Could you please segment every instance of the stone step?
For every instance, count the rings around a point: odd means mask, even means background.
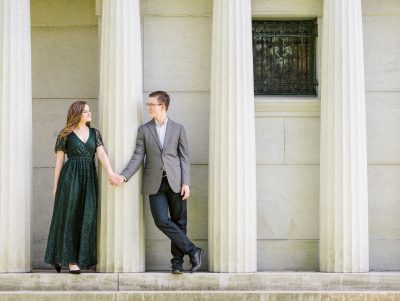
[[[374,273],[352,274],[326,273],[294,273],[289,272],[281,273],[201,273],[174,275],[165,272],[157,273],[84,273],[80,275],[73,275],[64,270],[61,274],[45,272],[41,273],[18,273],[0,274],[0,301],[41,300],[64,301],[89,301],[93,300],[106,301],[134,301],[138,300],[147,301],[192,301],[226,300],[233,301],[287,301],[334,301],[339,300],[344,301],[375,300],[373,301],[400,300],[400,273]]]
[[[400,291],[400,273],[347,273],[343,274],[337,273],[294,272],[270,273],[263,272],[253,273],[187,273],[180,275],[173,275],[167,272],[153,273],[83,273],[79,275],[73,275],[64,270],[60,275],[54,272],[34,273],[16,273],[0,274],[0,291],[97,291],[109,291],[113,292],[120,291],[212,291],[332,291]]]
[[[167,291],[154,291],[112,292],[103,291],[95,292],[79,292],[73,291],[69,292],[63,291],[44,292],[32,291],[28,292],[0,292],[0,301],[23,301],[27,300],[34,301],[116,301],[207,301],[213,300],[218,301],[223,301],[227,300],[232,301],[310,301],[372,301],[391,301],[400,300],[400,292],[382,291],[325,291],[319,292],[311,291],[276,291],[272,292],[262,291],[181,291],[177,292]]]

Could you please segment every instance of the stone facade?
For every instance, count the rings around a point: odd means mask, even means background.
[[[320,267],[319,241],[320,237],[320,164],[321,105],[321,84],[317,97],[254,97],[256,178],[257,267],[258,271],[273,270],[319,271]],[[32,264],[34,269],[50,268],[43,261],[53,202],[51,194],[54,168],[53,148],[57,134],[64,124],[68,106],[76,99],[84,99],[88,101],[94,114],[94,127],[103,127],[106,119],[100,117],[99,92],[105,87],[100,85],[100,32],[99,21],[101,2],[93,0],[55,1],[31,0],[32,102],[32,130],[33,134],[32,221]],[[206,249],[204,270],[208,270],[209,220],[209,144],[211,73],[213,10],[213,0],[188,1],[184,0],[140,0],[143,65],[143,101],[149,92],[160,89],[171,93],[170,116],[186,126],[191,154],[192,170],[192,195],[188,204],[189,236],[198,244]],[[400,270],[400,219],[396,218],[400,210],[400,101],[400,59],[399,52],[400,36],[395,32],[400,25],[400,0],[384,1],[362,0],[362,38],[364,50],[368,195],[369,269],[379,271]],[[322,73],[324,8],[324,0],[283,1],[253,0],[251,4],[251,16],[258,19],[318,19],[317,70],[319,84],[325,78]],[[169,266],[169,242],[153,224],[147,198],[143,198],[145,270],[167,270]],[[145,112],[140,117],[132,117],[132,122],[145,121],[149,119]],[[139,201],[134,197],[124,196],[125,203]],[[0,210],[0,218],[5,214],[3,206]],[[6,115],[0,108],[2,122]],[[3,134],[0,140],[2,148],[5,140]],[[117,146],[109,145],[110,151]]]

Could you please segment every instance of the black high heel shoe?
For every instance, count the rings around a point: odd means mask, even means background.
[[[59,273],[60,273],[62,268],[59,264],[55,263],[54,266],[54,267],[58,274]]]

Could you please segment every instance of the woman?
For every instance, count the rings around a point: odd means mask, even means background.
[[[76,101],[70,106],[67,117],[67,122],[63,130],[59,133],[55,147],[56,159],[53,195],[55,199],[53,214],[48,239],[48,243],[45,258],[45,262],[53,265],[59,274],[63,265],[68,265],[71,273],[80,275],[80,267],[88,267],[96,265],[96,228],[98,187],[95,160],[95,152],[106,170],[110,182],[114,182],[118,176],[114,174],[107,155],[104,149],[102,139],[98,130],[90,127],[91,113],[86,102],[82,101]],[[65,153],[68,159],[64,165]]]

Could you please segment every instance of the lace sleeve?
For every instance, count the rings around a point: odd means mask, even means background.
[[[96,129],[94,129],[96,134],[96,147],[104,145],[100,132]]]
[[[64,151],[62,152],[66,153],[66,143],[67,137],[65,137],[61,138],[60,133],[57,138],[57,139],[54,150],[56,154],[58,150],[59,151]]]

